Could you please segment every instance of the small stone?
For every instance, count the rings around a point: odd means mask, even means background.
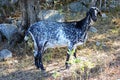
[[[18,63],[18,60],[14,60],[14,63]]]
[[[102,44],[100,42],[96,42],[96,46],[100,46]]]
[[[108,17],[104,12],[102,15],[102,18],[107,18]]]
[[[5,60],[12,57],[12,52],[7,49],[4,49],[0,51],[0,61],[3,60]]]
[[[94,27],[90,27],[89,31],[96,33],[98,30]]]

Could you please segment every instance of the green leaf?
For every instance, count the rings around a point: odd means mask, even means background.
[[[75,63],[80,63],[82,61],[78,58],[77,58],[75,59],[74,60]]]
[[[59,76],[61,75],[57,72],[54,72],[52,75],[55,79]]]
[[[74,48],[73,50],[69,50],[66,52],[70,55],[73,55],[75,52]]]

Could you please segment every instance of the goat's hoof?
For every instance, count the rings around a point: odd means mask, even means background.
[[[41,69],[42,72],[45,72],[47,70],[45,69]]]
[[[48,74],[45,69],[43,70],[41,70],[42,76],[47,77],[48,75]]]

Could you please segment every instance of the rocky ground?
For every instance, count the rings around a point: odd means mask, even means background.
[[[97,33],[89,32],[89,37],[87,42],[85,45],[78,47],[77,52],[78,59],[77,62],[73,62],[71,68],[66,70],[64,65],[65,61],[67,48],[60,48],[52,49],[48,49],[44,55],[44,56],[43,60],[46,68],[46,74],[44,74],[39,70],[36,69],[34,65],[34,60],[32,51],[33,47],[29,47],[33,45],[29,45],[22,43],[18,45],[14,48],[12,49],[10,48],[11,51],[13,55],[13,57],[4,61],[0,61],[0,80],[120,80],[120,23],[120,19],[119,14],[113,14],[117,16],[113,17],[110,16],[114,16],[108,13],[107,13],[108,16],[105,18],[101,19],[96,23],[93,25],[97,28],[98,32]],[[0,49],[2,49],[6,47],[7,43],[7,41],[3,42],[5,43],[0,43]]]

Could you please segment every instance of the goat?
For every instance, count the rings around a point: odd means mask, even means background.
[[[35,64],[38,69],[40,68],[41,70],[45,70],[45,69],[42,62],[42,56],[44,52],[47,48],[63,47],[67,46],[68,48],[68,50],[76,50],[76,47],[79,45],[81,45],[86,42],[87,37],[89,28],[90,28],[90,24],[97,21],[97,16],[101,14],[101,11],[96,7],[91,7],[87,13],[86,12],[86,17],[83,19],[79,21],[73,22],[60,22],[44,21],[40,21],[35,23],[29,27],[26,33],[26,35],[24,39],[27,40],[28,38],[29,33],[31,35],[34,42],[34,52]],[[69,68],[69,63],[68,63],[70,56],[70,55],[71,54],[67,53],[66,61],[65,66],[66,64],[66,68]],[[76,53],[75,51],[73,56],[76,58]]]

